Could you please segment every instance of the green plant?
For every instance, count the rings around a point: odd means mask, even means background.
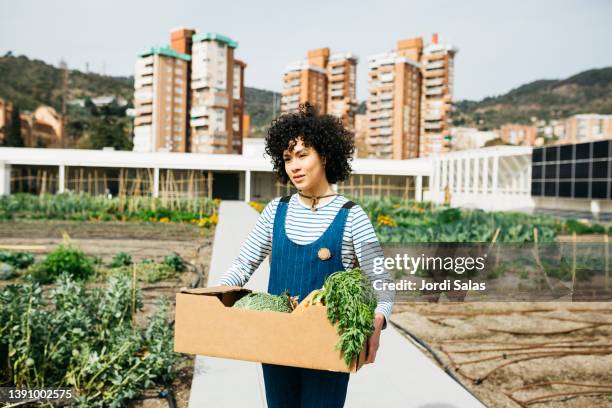
[[[313,297],[313,304],[321,301],[326,305],[328,320],[333,324],[338,324],[338,332],[341,338],[335,348],[341,350],[346,365],[349,366],[352,361],[359,356],[364,347],[367,340],[374,330],[373,322],[377,301],[373,289],[364,273],[358,268],[350,270],[334,272],[326,278],[323,286]]]
[[[54,280],[64,272],[68,273],[73,279],[82,280],[88,279],[94,272],[94,261],[88,257],[79,249],[74,247],[69,244],[60,244],[56,249],[49,253],[45,259],[41,263],[33,265],[34,267],[30,271],[34,277],[42,283],[47,283]]]
[[[109,266],[113,268],[124,266],[128,266],[132,264],[133,262],[131,255],[125,252],[118,252],[113,258]]]
[[[13,387],[73,387],[77,396],[77,406],[98,407],[121,407],[126,399],[135,397],[140,391],[148,387],[165,384],[174,377],[179,355],[173,352],[173,329],[168,320],[168,300],[161,298],[155,314],[144,329],[132,324],[132,315],[143,307],[139,288],[135,288],[135,300],[136,310],[132,309],[132,283],[129,277],[117,273],[110,277],[107,288],[86,289],[83,283],[72,279],[66,272],[58,277],[55,289],[50,292],[50,303],[46,304],[42,289],[38,283],[27,277],[25,283],[20,285],[10,285],[0,290],[0,367],[0,384]]]
[[[28,267],[34,263],[34,258],[32,253],[26,252],[20,252],[0,251],[0,261],[11,265],[19,269],[24,269]]]
[[[23,193],[19,193],[0,197],[0,219],[52,219],[85,221],[90,220],[108,221],[112,220],[129,221],[158,221],[163,218],[167,218],[170,222],[190,222],[194,220],[208,220],[198,225],[205,226],[211,226],[217,223],[212,221],[218,208],[218,201],[206,198],[180,198],[169,203],[160,198],[150,197],[131,197],[109,198],[102,196],[94,196],[86,194],[64,193],[54,195],[44,194],[39,196]]]
[[[292,303],[288,293],[286,292],[280,295],[274,295],[266,293],[249,293],[234,303],[233,307],[252,310],[267,311],[274,311],[278,312],[291,313],[293,309]]]
[[[579,221],[575,219],[569,219],[565,221],[564,232],[570,233],[583,234],[601,234],[606,232],[606,228],[598,224]]]
[[[163,263],[142,263],[137,266],[137,273],[140,279],[148,283],[153,283],[168,279],[175,278],[177,275],[176,271],[168,265]]]
[[[163,262],[167,265],[173,268],[176,272],[181,272],[185,271],[186,267],[185,261],[178,255],[178,254],[174,253],[165,257]]]

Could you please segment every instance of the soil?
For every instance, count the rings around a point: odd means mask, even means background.
[[[431,347],[444,366],[449,367],[454,376],[488,407],[511,408],[525,406],[541,408],[565,407],[572,408],[612,408],[612,303],[543,302],[537,303],[450,303],[443,300],[439,303],[396,303],[391,321],[407,338],[406,330],[418,337]],[[101,256],[105,264],[119,251],[129,252],[135,261],[147,258],[159,260],[173,251],[200,268],[206,282],[212,247],[213,231],[186,224],[42,221],[20,221],[16,222],[0,222],[0,247],[26,247],[40,259],[61,242],[64,230],[73,242],[91,256]],[[194,272],[184,272],[179,279],[142,285],[144,309],[137,315],[137,322],[142,325],[153,312],[155,300],[162,294],[172,299],[181,287],[190,285],[197,278]],[[194,364],[193,356],[184,355],[172,386],[176,407],[187,407],[188,403]],[[151,408],[169,407],[168,401],[160,395],[162,389],[145,389],[140,398],[129,402],[128,407]],[[511,364],[485,375],[499,365],[510,362],[518,352],[542,352],[544,356]],[[604,391],[599,395],[569,395],[545,398],[524,406],[518,402],[551,394],[573,392]],[[549,384],[511,392],[515,388],[550,382],[567,382],[591,385]],[[489,356],[496,359],[464,364],[467,360],[480,360]],[[582,239],[601,241],[601,236],[589,236]],[[504,349],[487,353],[486,349]],[[0,287],[11,282],[0,281]]]
[[[593,302],[483,303],[405,303],[395,305],[391,321],[408,339],[407,330],[428,344],[454,376],[488,407],[511,408],[525,406],[542,408],[547,407],[595,408],[612,407],[612,303]],[[601,395],[569,395],[545,398],[524,406],[519,402],[558,393],[567,393],[572,391],[583,392],[601,391]],[[516,388],[551,382],[568,382],[592,386],[566,384],[544,384],[512,392]],[[514,359],[537,356],[516,353],[537,353],[540,357],[511,364]],[[509,364],[492,372],[492,370],[505,363]],[[471,360],[480,360],[469,364],[461,364]],[[431,353],[421,349],[432,359]]]
[[[175,252],[202,272],[202,282],[206,282],[211,255],[214,229],[201,228],[188,224],[175,224],[111,222],[37,221],[0,221],[0,249],[21,250],[32,252],[38,261],[63,241],[64,232],[68,234],[71,243],[81,249],[89,256],[100,256],[104,264],[108,264],[114,255],[121,251],[129,253],[135,262],[146,258],[161,261],[165,256]],[[174,316],[174,295],[183,287],[187,287],[199,279],[192,267],[176,279],[162,281],[150,284],[140,283],[144,308],[136,315],[136,324],[143,326],[147,323],[147,318],[155,312],[155,305],[158,298],[163,295],[172,300],[170,315]],[[172,390],[171,394],[177,408],[184,408],[188,406],[194,363],[194,356],[184,354],[177,368],[177,375],[171,386]],[[145,390],[139,398],[129,402],[127,407],[164,408],[170,406],[166,398],[160,395],[164,388]],[[0,281],[1,288],[13,281]],[[46,293],[54,285],[43,285]],[[99,286],[101,283],[92,283],[87,286]]]

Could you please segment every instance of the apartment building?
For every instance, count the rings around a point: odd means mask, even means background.
[[[238,43],[228,37],[213,33],[197,33],[195,29],[179,28],[171,31],[169,47],[153,47],[140,54],[136,64],[135,87],[135,128],[134,151],[157,151],[240,154],[242,150],[244,102],[244,71],[247,65],[233,56]]]
[[[180,53],[168,47],[151,47],[140,54],[135,66],[134,99],[135,112],[134,127],[134,151],[145,152],[165,151],[172,152],[187,152],[187,129],[188,125],[186,113],[188,109],[187,91],[188,87],[188,69],[191,58],[188,54]]]
[[[536,146],[537,128],[534,126],[515,124],[503,124],[499,130],[499,138],[505,143],[520,146]]]
[[[298,110],[298,105],[307,102],[316,106],[320,112],[334,115],[341,119],[344,126],[354,131],[355,112],[357,104],[356,95],[356,65],[358,61],[356,57],[349,53],[339,53],[331,55],[329,48],[321,48],[308,51],[306,60],[295,62],[287,65],[283,75],[283,89],[281,97],[281,113],[294,112]]]
[[[193,35],[191,75],[191,88],[192,96],[191,100],[190,121],[192,148],[191,152],[204,153],[223,153],[227,154],[238,153],[242,152],[242,115],[244,111],[244,89],[243,81],[246,64],[234,58],[234,51],[237,46],[235,41],[225,36],[212,33],[204,33]]]
[[[0,144],[4,143],[4,141],[8,127],[8,125],[11,119],[13,107],[12,103],[0,97]]]
[[[356,92],[356,68],[358,60],[353,54],[347,53],[338,53],[330,56],[327,68],[327,113],[335,116],[341,119],[344,126],[351,130],[355,130],[355,113],[357,105]]]
[[[419,156],[423,157],[437,153],[444,153],[450,151],[451,143],[450,128],[451,124],[453,83],[454,71],[453,64],[457,48],[449,44],[439,44],[438,34],[433,34],[431,42],[424,48],[422,58],[422,72],[423,76],[422,91],[422,116],[420,133]]]
[[[572,116],[565,120],[565,128],[564,137],[559,140],[559,143],[579,143],[607,139],[612,139],[612,115],[608,114],[578,114]]]
[[[369,131],[367,140],[368,148],[368,157],[376,158],[405,159],[428,156],[433,153],[443,153],[450,150],[453,76],[453,62],[457,49],[450,45],[438,44],[438,36],[434,33],[430,44],[425,46],[421,37],[411,38],[398,41],[395,50],[369,57],[368,99],[367,110]]]
[[[33,111],[24,111],[20,113],[21,134],[25,147],[48,147],[52,148],[67,147],[65,144],[62,115],[58,114],[55,109],[49,106],[41,105]]]
[[[283,74],[283,90],[281,96],[281,113],[297,112],[299,104],[308,102],[316,106],[320,113],[327,113],[327,66],[329,59],[329,48],[324,48],[309,51],[307,60],[294,62],[287,65]]]
[[[368,136],[368,119],[366,114],[355,114],[355,154],[356,158],[368,158],[368,146],[366,141]]]
[[[418,62],[423,48],[421,38],[398,41],[396,51],[376,55],[369,58],[369,72],[367,110],[368,132],[367,144],[368,148],[368,157],[373,158],[398,159],[406,159],[418,157],[419,147],[420,112],[421,94],[421,64]]]

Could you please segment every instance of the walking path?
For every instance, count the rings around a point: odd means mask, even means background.
[[[359,372],[351,375],[346,404],[347,408],[405,407],[422,408],[479,408],[485,406],[447,375],[415,346],[390,325],[382,332],[379,350],[374,364],[364,366]],[[266,407],[265,394],[261,364],[257,363],[209,357],[196,356],[189,404],[191,408],[210,407],[220,408],[255,407]],[[219,222],[216,229],[208,282],[212,284],[218,280],[238,254],[240,246],[256,223],[259,214],[244,202],[222,201],[219,212]],[[267,258],[259,267],[245,287],[255,291],[266,291],[269,273],[269,264]]]

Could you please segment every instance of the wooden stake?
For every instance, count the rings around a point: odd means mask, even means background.
[[[212,197],[213,182],[212,171],[208,171],[208,181],[207,179],[208,184],[208,188],[207,195],[210,200]]]
[[[133,325],[135,323],[136,305],[136,264],[135,262],[131,265],[133,266],[132,271],[132,321]]]
[[[544,267],[541,262],[539,255],[538,238],[538,232],[537,228],[534,228],[534,256],[536,263],[540,269],[542,273],[546,283],[550,290],[552,291],[552,286],[549,279],[547,275]]]
[[[84,191],[84,169],[82,168],[80,168],[79,177],[79,193],[85,192]]]
[[[572,235],[573,248],[572,271],[572,292],[574,291],[574,287],[576,279],[576,232],[574,231]]]
[[[363,176],[364,175],[360,175],[360,198],[363,199],[364,193]]]
[[[609,289],[609,251],[608,242],[609,240],[607,232],[604,236],[604,257],[605,279],[605,287],[606,293]]]

